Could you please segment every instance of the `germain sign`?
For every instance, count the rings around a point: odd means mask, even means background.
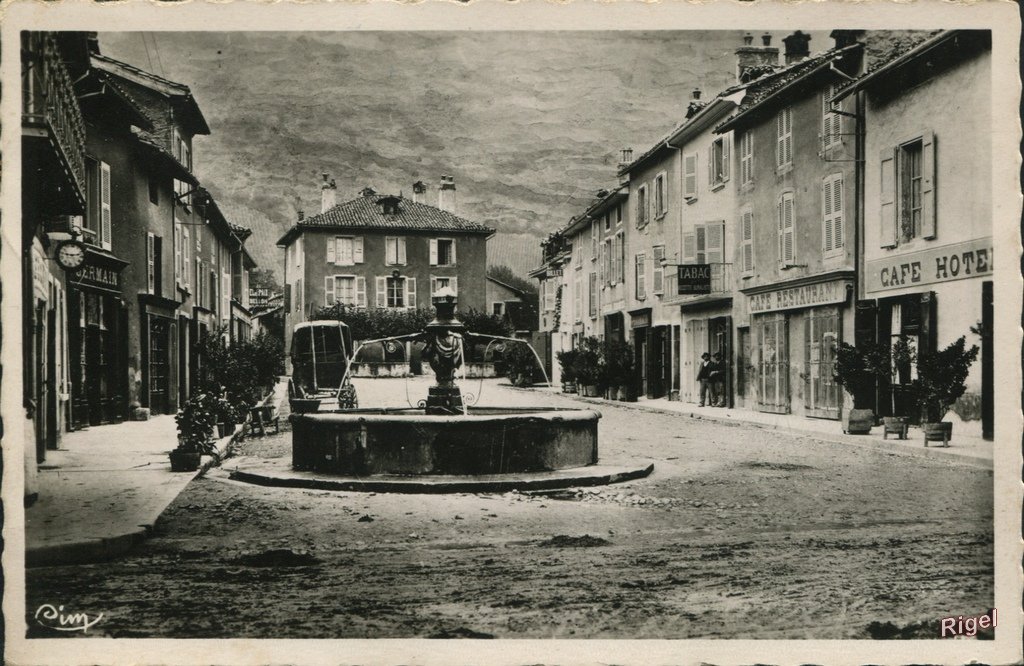
[[[753,313],[759,313],[819,306],[844,302],[847,297],[847,287],[850,283],[845,280],[834,280],[830,281],[781,289],[750,295],[748,299],[749,311]]]
[[[991,236],[961,243],[925,249],[918,251],[870,261],[866,265],[866,289],[868,293],[951,281],[993,274],[993,246]]]
[[[711,264],[681,264],[677,266],[678,284],[678,295],[702,295],[711,293]]]

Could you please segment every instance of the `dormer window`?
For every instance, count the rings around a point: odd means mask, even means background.
[[[383,197],[377,200],[377,205],[381,208],[381,212],[385,215],[395,215],[402,211],[400,206],[401,198],[390,196],[388,197]]]

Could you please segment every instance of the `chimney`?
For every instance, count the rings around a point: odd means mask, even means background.
[[[305,215],[304,211],[300,209],[298,212],[298,221],[303,221],[305,217]]]
[[[329,173],[323,173],[323,182],[321,186],[322,190],[321,212],[324,212],[336,205],[336,185],[334,180],[329,178]]]
[[[830,32],[830,36],[834,41],[834,47],[838,49],[853,45],[859,41],[863,36],[865,31],[861,30],[836,29]]]
[[[763,46],[753,46],[753,35],[746,33],[743,38],[743,44],[735,52],[737,59],[737,80],[741,83],[747,83],[769,72],[778,65],[778,59],[779,49],[771,46],[771,33],[765,33],[762,37]]]
[[[788,65],[801,61],[810,55],[809,44],[811,36],[798,30],[791,35],[783,39],[785,46],[785,64]]]
[[[376,191],[371,187],[367,186],[360,191],[360,195],[367,198],[375,195]]]
[[[417,181],[417,182],[413,184],[413,199],[414,203],[424,203],[425,195],[427,188],[425,184],[421,181]]]
[[[455,213],[456,201],[456,189],[454,177],[449,175],[442,175],[440,184],[438,190],[438,208],[449,213]]]

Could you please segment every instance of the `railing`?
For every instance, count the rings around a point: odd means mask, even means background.
[[[84,192],[85,176],[85,129],[83,117],[67,70],[61,59],[61,55],[55,36],[51,33],[29,32],[24,37],[22,82],[23,86],[23,122],[27,125],[42,125],[48,128],[65,160],[80,192]]]
[[[734,287],[732,280],[731,267],[731,263],[717,263],[715,264],[710,264],[711,270],[711,294],[717,294],[724,293],[733,291]]]
[[[678,293],[678,273],[671,274],[666,271],[665,282],[665,301],[675,303],[684,302],[694,299],[727,294],[732,293],[735,289],[732,279],[732,263],[727,263],[709,263],[710,273],[710,291],[703,293]],[[677,266],[676,271],[682,270],[682,266]]]

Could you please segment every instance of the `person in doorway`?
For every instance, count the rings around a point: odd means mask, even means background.
[[[709,353],[706,352],[701,355],[701,365],[696,378],[700,385],[699,394],[699,406],[703,407],[707,401],[712,407],[717,401],[717,396],[715,395],[712,374],[714,370],[714,366]]]
[[[724,365],[721,353],[717,352],[713,356],[711,364],[712,368],[710,373],[711,377],[711,394],[713,399],[712,406],[719,407],[725,407],[725,395],[724,386],[725,372]]]

